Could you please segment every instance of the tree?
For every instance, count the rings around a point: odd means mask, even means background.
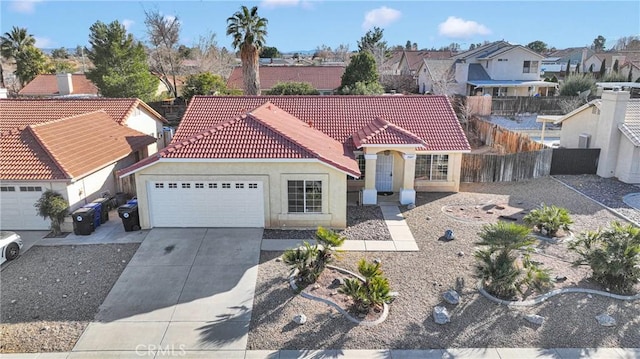
[[[48,72],[52,74],[65,73],[74,73],[76,70],[76,66],[71,62],[63,60],[54,60],[51,65],[52,65],[48,70]]]
[[[406,44],[405,45],[405,50],[410,50],[412,49],[412,45],[410,40],[407,40]]]
[[[567,63],[567,65],[565,69],[565,78],[569,76],[570,75],[570,71],[571,61],[570,58]]]
[[[8,60],[15,60],[17,55],[29,47],[33,47],[35,44],[35,39],[32,35],[28,33],[26,28],[21,28],[14,26],[10,32],[6,32],[3,36],[0,37],[0,55]],[[1,64],[0,65],[0,82],[2,87],[5,87],[3,71]]]
[[[593,73],[594,71],[594,64],[592,64],[594,63],[590,64],[590,66],[588,70],[589,73]]]
[[[531,42],[525,46],[535,52],[540,53],[544,53],[548,51],[548,46],[545,42],[538,40]]]
[[[233,47],[239,50],[242,63],[243,81],[243,89],[245,95],[260,95],[260,88],[258,55],[264,45],[267,32],[266,28],[268,23],[268,19],[258,16],[258,8],[255,6],[249,9],[245,6],[241,6],[241,9],[232,16],[227,19],[227,27],[226,34],[233,37]]]
[[[57,59],[66,59],[70,56],[69,55],[66,49],[66,48],[62,47],[57,49],[52,50],[51,55],[52,58]]]
[[[614,48],[615,50],[620,51],[634,51],[640,50],[640,36],[633,35],[631,36],[625,36],[618,39]]]
[[[371,30],[367,31],[367,33],[357,42],[358,46],[359,52],[367,51],[371,53],[374,57],[377,67],[380,68],[387,57],[390,55],[386,41],[382,41],[384,30],[378,27],[375,27]]]
[[[345,95],[379,95],[384,93],[384,89],[381,84],[377,83],[373,83],[367,84],[363,82],[356,82],[355,84],[343,87],[339,91],[340,94]]]
[[[58,236],[62,233],[60,228],[68,211],[68,204],[61,194],[53,190],[47,189],[33,206],[36,207],[38,215],[51,220],[51,229],[54,236]]]
[[[335,49],[333,52],[334,59],[345,62],[346,63],[349,59],[350,55],[349,46],[348,44],[339,44]]]
[[[353,89],[355,84],[359,82],[366,86],[373,84],[378,84],[378,76],[375,57],[370,52],[365,50],[352,57],[351,61],[345,70],[342,76],[340,89],[341,91],[348,87],[348,88]]]
[[[565,78],[559,89],[559,96],[577,96],[579,92],[583,92],[591,89],[591,93],[595,94],[596,88],[595,81],[592,76],[585,74],[578,75],[570,75],[569,77]]]
[[[612,69],[612,70],[614,73],[618,73],[619,71],[619,62],[617,58],[614,62]]]
[[[180,23],[178,17],[170,17],[162,15],[158,10],[148,11],[145,10],[145,23],[149,40],[152,47],[149,55],[151,71],[159,76],[160,80],[165,86],[169,94],[173,97],[178,97],[177,90],[176,75],[180,71],[181,57],[179,50]]]
[[[265,94],[270,95],[320,95],[319,91],[310,84],[305,82],[279,82]]]
[[[282,56],[278,49],[275,47],[264,46],[260,52],[260,58],[279,58]]]
[[[599,78],[603,78],[606,72],[606,59],[603,59],[599,70]]]
[[[193,59],[193,66],[183,68],[183,71],[190,74],[198,74],[206,72],[210,72],[214,74],[218,74],[225,78],[229,76],[235,64],[235,56],[224,48],[219,48],[217,44],[215,33],[211,33],[199,37],[198,41],[191,50],[190,58]]]
[[[577,63],[575,69],[575,71],[573,71],[577,74],[580,73],[580,63]]]
[[[605,44],[606,40],[602,35],[598,35],[593,41],[592,49],[596,52],[600,52],[604,51],[605,47]]]
[[[15,55],[16,65],[16,69],[15,74],[23,86],[34,79],[38,75],[47,72],[47,58],[41,50],[33,46],[26,48]]]
[[[229,92],[226,86],[226,83],[222,77],[208,72],[199,74],[189,75],[186,80],[183,88],[182,95],[188,102],[194,95],[205,95],[228,94]]]
[[[93,69],[87,71],[86,75],[99,89],[101,94],[106,97],[129,98],[138,98],[144,101],[149,101],[153,99],[158,87],[158,79],[150,73],[147,61],[147,56],[143,45],[139,42],[135,41],[132,34],[128,34],[124,26],[117,21],[108,24],[98,21],[90,27],[90,34],[89,41],[92,47],[87,51],[87,55],[94,65]]]

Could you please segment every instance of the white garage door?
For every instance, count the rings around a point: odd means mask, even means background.
[[[0,185],[0,228],[10,230],[45,230],[49,229],[50,221],[44,219],[36,214],[35,202],[40,198],[44,189],[40,186],[29,186],[7,185]]]
[[[150,183],[148,191],[151,223],[151,227],[264,227],[265,218],[264,214],[263,183],[259,181],[159,181]]]

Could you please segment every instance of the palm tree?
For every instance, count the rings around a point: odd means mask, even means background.
[[[0,55],[7,60],[14,59],[27,48],[35,45],[35,39],[32,35],[28,33],[26,28],[21,28],[14,26],[10,32],[6,32],[3,36],[0,36]],[[3,70],[0,64],[0,78],[1,86],[5,88]]]
[[[241,6],[241,9],[232,16],[227,19],[228,24],[226,34],[234,36],[232,44],[236,49],[240,50],[242,64],[244,95],[260,95],[259,68],[259,54],[264,44],[267,33],[266,28],[268,21],[266,18],[259,17],[257,13],[258,8],[255,6],[249,10],[246,6]]]

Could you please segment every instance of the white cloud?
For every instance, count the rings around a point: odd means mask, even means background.
[[[462,19],[454,16],[449,16],[446,21],[438,25],[439,33],[441,35],[453,38],[469,38],[475,35],[488,35],[492,31],[485,26],[474,21]]]
[[[42,37],[34,36],[35,42],[35,46],[42,49],[45,48],[50,48],[54,47],[55,43],[50,39],[45,37]]]
[[[125,28],[128,32],[135,23],[135,21],[128,19],[123,19],[121,22],[122,24]]]
[[[16,1],[12,1],[10,5],[10,9],[15,12],[24,13],[30,14],[35,12],[35,7],[36,3],[43,1],[41,0],[14,0]]]
[[[388,25],[398,20],[401,16],[401,12],[395,9],[389,8],[385,6],[381,7],[370,11],[365,14],[365,19],[362,25],[363,30],[367,30],[375,26],[383,27]]]
[[[263,0],[260,5],[260,6],[269,8],[282,7],[294,7],[300,4],[301,0]]]

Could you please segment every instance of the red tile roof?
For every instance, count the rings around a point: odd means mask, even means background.
[[[63,171],[50,156],[49,157],[44,149],[35,138],[30,131],[22,131],[14,130],[8,131],[0,132],[0,179],[5,180],[62,180],[68,178]]]
[[[51,96],[60,95],[57,80],[56,74],[42,74],[37,76],[23,88],[19,91],[18,95],[29,96]],[[72,94],[98,95],[98,88],[83,74],[72,74],[72,83],[73,89]]]
[[[31,125],[23,132],[30,131],[45,151],[56,163],[69,178],[80,178],[121,159],[136,151],[156,142],[154,137],[143,134],[128,127],[115,123],[105,111],[97,111],[36,125]]]
[[[338,66],[263,66],[259,68],[260,84],[261,89],[265,90],[273,88],[278,82],[306,82],[318,90],[333,90],[339,87],[341,83],[341,78],[346,67]],[[243,89],[243,76],[241,67],[235,67],[227,82],[229,88]]]
[[[392,124],[384,119],[376,118],[376,119],[362,128],[352,136],[352,140],[356,148],[360,148],[364,145],[379,144],[414,145],[415,147],[426,146],[426,144],[422,139],[410,132]]]
[[[352,155],[347,154],[342,144],[302,121],[296,118],[269,102],[267,102],[257,108],[230,120],[219,123],[186,139],[179,141],[173,141],[171,145],[154,155],[120,172],[120,174],[128,173],[152,163],[161,158],[222,158],[245,159],[316,159],[359,178],[360,172],[357,163]]]
[[[425,142],[423,151],[469,151],[470,146],[448,99],[443,96],[417,96],[236,96],[197,96],[192,99],[174,137],[174,142],[185,140],[218,124],[229,120],[269,102],[306,123],[312,123],[313,127],[341,143],[349,150],[355,149],[351,136],[377,118],[381,118],[413,134]]]
[[[166,123],[166,120],[159,114],[140,99],[114,98],[78,99],[59,99],[4,99],[0,100],[0,131],[5,131],[13,129],[22,129],[28,125],[42,123],[94,111],[103,110],[114,120],[120,124],[124,124],[136,108],[140,106],[162,121]]]
[[[452,57],[453,53],[450,51],[426,51],[422,50],[418,51],[411,51],[405,50],[404,53],[409,69],[414,71],[418,69],[421,65],[424,59],[448,59]]]

